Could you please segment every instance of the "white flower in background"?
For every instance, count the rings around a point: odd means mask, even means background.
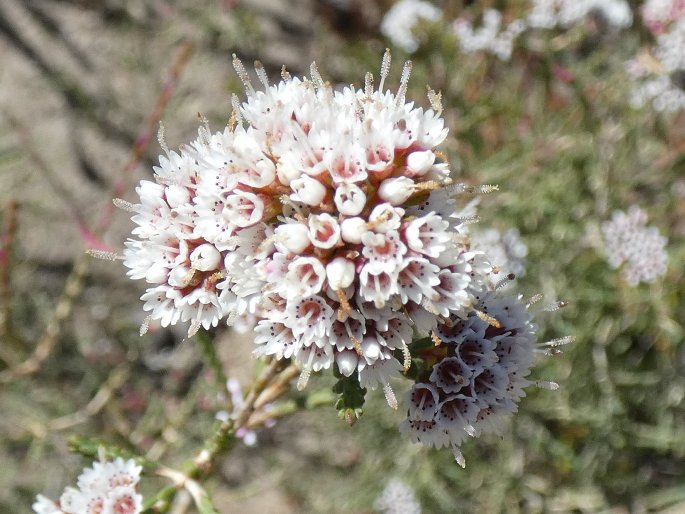
[[[627,213],[620,211],[615,211],[611,220],[602,224],[608,262],[613,269],[624,265],[622,272],[624,277],[629,284],[634,286],[641,282],[653,282],[659,277],[665,274],[667,267],[667,255],[665,249],[667,239],[659,234],[658,230],[654,227],[646,227],[647,217],[646,213],[636,206],[632,206]]]
[[[140,479],[141,466],[136,465],[133,460],[124,461],[121,457],[111,462],[95,462],[92,468],[86,468],[77,480],[77,488],[67,487],[61,496],[58,502],[54,502],[41,495],[37,496],[33,509],[36,514],[139,514],[142,510],[142,497],[137,492],[137,486]]]
[[[502,15],[498,10],[488,9],[483,14],[482,27],[474,28],[471,22],[463,18],[456,19],[453,24],[453,30],[458,38],[461,51],[467,54],[483,51],[491,53],[502,60],[510,60],[513,48],[513,42],[526,28],[525,21],[518,19],[513,21],[503,28]]]
[[[414,28],[422,21],[437,21],[441,19],[443,13],[436,6],[426,1],[416,0],[400,0],[389,9],[382,20],[380,27],[382,34],[388,38],[395,45],[407,52],[412,53],[416,51],[418,47],[418,42],[413,33]]]
[[[677,21],[685,16],[685,3],[681,0],[647,0],[640,8],[641,15],[645,24],[654,35],[658,35],[666,31],[671,23]]]
[[[666,31],[657,35],[655,47],[648,53],[642,53],[627,63],[627,70],[636,82],[631,98],[631,104],[635,107],[641,107],[649,103],[657,111],[673,112],[685,108],[685,42],[685,17],[681,16],[679,20],[671,24]]]
[[[388,381],[404,367],[396,355],[407,352],[415,332],[426,334],[440,322],[454,316],[467,317],[474,301],[470,290],[482,283],[492,268],[481,252],[469,252],[465,229],[453,211],[442,214],[422,206],[445,203],[432,197],[444,195],[451,182],[450,169],[436,148],[447,136],[438,95],[430,90],[431,109],[425,110],[405,101],[411,63],[405,65],[399,90],[394,94],[384,88],[391,54],[385,53],[377,91],[372,74],[367,74],[364,88],[334,91],[312,64],[312,79],[292,77],[284,70],[282,82],[270,86],[263,68],[256,66],[263,90],[255,90],[240,60],[233,61],[249,96],[241,106],[235,98],[232,120],[224,131],[212,134],[203,126],[196,141],[160,159],[155,182],[142,182],[138,190],[142,202],[134,206],[137,238],[128,241],[124,261],[130,276],[148,282],[144,308],[165,325],[189,321],[191,335],[201,326],[215,326],[222,317],[231,322],[243,316],[255,316],[256,354],[295,359],[303,371],[298,387],[305,387],[310,372],[329,368],[335,363],[346,377],[356,372],[363,387],[382,387],[391,406],[396,403]]]
[[[492,265],[499,268],[499,274],[493,277],[496,281],[498,277],[504,277],[511,273],[518,277],[524,276],[526,270],[525,261],[528,251],[527,247],[520,237],[519,231],[514,228],[508,230],[503,233],[493,228],[480,231],[475,231],[471,233],[472,245],[474,248],[483,252],[488,256]]]
[[[610,26],[618,28],[626,28],[632,25],[632,12],[629,4],[624,0],[532,0],[531,8],[526,19],[528,27],[550,29],[558,26],[567,27],[581,23],[588,15],[597,14]]]
[[[422,511],[421,506],[413,490],[404,482],[397,478],[393,478],[388,483],[374,503],[374,510],[379,514],[421,514]]]

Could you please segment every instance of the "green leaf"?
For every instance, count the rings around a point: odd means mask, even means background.
[[[365,400],[366,389],[361,387],[356,376],[346,377],[338,374],[339,378],[338,382],[333,387],[333,392],[338,393],[339,396],[335,404],[336,409],[340,418],[346,420],[351,427],[361,416],[363,412],[362,408]]]

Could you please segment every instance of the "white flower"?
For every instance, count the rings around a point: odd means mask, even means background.
[[[623,274],[629,284],[634,286],[641,282],[653,282],[665,273],[667,268],[667,255],[665,250],[666,238],[660,235],[656,227],[646,227],[647,215],[638,206],[632,206],[627,213],[620,211],[613,212],[612,220],[602,223],[602,230],[605,241],[608,263],[613,268],[617,268],[625,262]]]
[[[630,100],[633,107],[641,107],[649,103],[657,111],[674,112],[685,108],[685,92],[679,82],[679,78],[685,71],[685,23],[685,7],[679,12],[679,16],[666,28],[662,27],[658,32],[655,46],[649,54],[645,53],[639,55],[626,64],[627,71],[635,81],[635,86]]]
[[[640,11],[646,26],[656,35],[658,35],[666,31],[670,23],[679,19],[685,16],[685,3],[679,0],[647,0],[641,7]]]
[[[510,60],[513,48],[513,41],[525,30],[526,26],[524,20],[515,20],[503,29],[502,24],[502,15],[499,11],[492,9],[486,9],[483,15],[483,26],[475,30],[471,22],[461,17],[455,20],[452,27],[458,38],[461,51],[467,54],[483,51],[490,52],[501,60]]]
[[[374,508],[378,514],[422,514],[421,506],[417,499],[415,494],[411,488],[401,480],[395,478],[390,480],[374,503]]]
[[[440,19],[442,13],[438,8],[429,2],[416,0],[400,0],[393,5],[389,11],[385,14],[380,27],[381,32],[397,46],[409,53],[416,51],[418,47],[418,42],[412,32],[414,28],[421,20],[436,21]]]
[[[60,498],[59,503],[52,502],[41,495],[37,497],[32,509],[38,514],[139,514],[142,510],[142,497],[136,491],[142,467],[135,464],[133,460],[124,461],[121,457],[111,462],[95,462],[92,468],[86,468],[77,480],[77,488],[67,487]]]
[[[626,0],[532,0],[532,5],[526,20],[529,27],[550,29],[557,26],[568,27],[580,23],[588,16],[592,14],[599,14],[611,27],[626,28],[632,24],[632,12],[630,6]]]
[[[472,247],[483,252],[488,256],[491,263],[499,268],[499,277],[504,277],[511,273],[518,277],[525,276],[525,258],[528,252],[528,248],[521,239],[517,229],[510,229],[502,233],[496,229],[493,228],[482,231],[472,233]]]
[[[66,514],[59,507],[56,503],[42,495],[38,494],[36,500],[32,506],[33,509],[36,514]]]
[[[425,110],[405,100],[411,66],[406,64],[397,94],[384,89],[391,58],[384,55],[378,91],[368,75],[364,89],[345,88],[337,92],[322,80],[314,65],[311,78],[285,77],[272,86],[260,70],[263,89],[256,92],[239,60],[234,63],[249,96],[233,115],[236,122],[217,134],[200,127],[197,140],[161,158],[155,181],[140,185],[141,203],[136,206],[134,238],[127,242],[125,260],[131,278],[147,280],[144,309],[165,326],[190,320],[190,333],[226,318],[229,323],[247,316],[255,320],[256,355],[272,355],[279,359],[294,358],[303,369],[302,386],[310,372],[336,365],[343,374],[351,376],[356,369],[360,385],[382,386],[390,404],[395,404],[388,380],[404,368],[392,352],[406,351],[414,332],[429,329],[456,313],[464,317],[474,301],[471,291],[484,281],[492,268],[468,249],[468,239],[459,222],[449,186],[451,170],[436,148],[448,134],[438,106]],[[435,209],[417,213],[417,205],[437,205]]]

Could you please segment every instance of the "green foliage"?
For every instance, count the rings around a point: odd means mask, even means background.
[[[349,377],[346,377],[338,373],[339,377],[337,382],[333,387],[333,392],[339,395],[335,403],[335,408],[338,412],[338,417],[344,420],[351,426],[362,416],[363,412],[362,408],[365,401],[366,389],[361,387],[357,378],[354,374]]]

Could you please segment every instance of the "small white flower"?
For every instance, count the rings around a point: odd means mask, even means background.
[[[307,175],[303,175],[296,179],[291,181],[289,185],[293,189],[294,193],[289,196],[294,200],[299,201],[310,206],[317,206],[324,200],[327,190],[323,184],[317,180]]]
[[[49,500],[41,495],[37,496],[33,509],[36,514],[139,514],[142,510],[142,498],[136,491],[142,467],[135,464],[133,460],[124,461],[121,457],[111,462],[95,462],[92,468],[86,468],[77,480],[77,488],[67,487],[61,496],[58,504]]]
[[[607,257],[609,264],[612,268],[617,268],[625,262],[623,274],[630,285],[634,286],[641,282],[653,282],[667,270],[666,238],[660,235],[656,228],[646,226],[647,216],[638,206],[632,206],[627,213],[619,211],[614,212],[611,221],[604,222],[602,226],[606,247]]]
[[[326,276],[326,270],[320,261],[315,257],[299,257],[288,264],[288,272],[285,278],[284,287],[284,297],[289,299],[299,297],[306,297],[311,296],[320,292],[324,283]]]
[[[283,224],[275,228],[275,234],[274,243],[276,248],[283,253],[301,254],[311,243],[309,237],[309,227],[304,224],[295,222]]]
[[[341,183],[336,190],[334,199],[336,207],[340,213],[346,216],[357,216],[362,212],[366,204],[367,197],[363,190],[355,184],[351,183]]]
[[[326,213],[315,215],[310,215],[309,220],[309,238],[312,244],[317,248],[328,249],[332,248],[338,244],[340,240],[340,227],[336,219]]]
[[[326,276],[330,287],[336,291],[344,289],[352,285],[355,278],[355,270],[354,263],[350,260],[341,257],[337,257],[327,264],[326,269]]]
[[[442,14],[438,8],[429,2],[417,0],[400,0],[393,5],[389,11],[385,14],[380,27],[381,32],[397,46],[410,53],[415,52],[418,48],[418,42],[413,33],[415,26],[423,20],[432,21],[438,21]]]
[[[374,508],[378,514],[422,514],[421,506],[417,499],[415,494],[409,486],[397,478],[390,480],[374,503]]]

